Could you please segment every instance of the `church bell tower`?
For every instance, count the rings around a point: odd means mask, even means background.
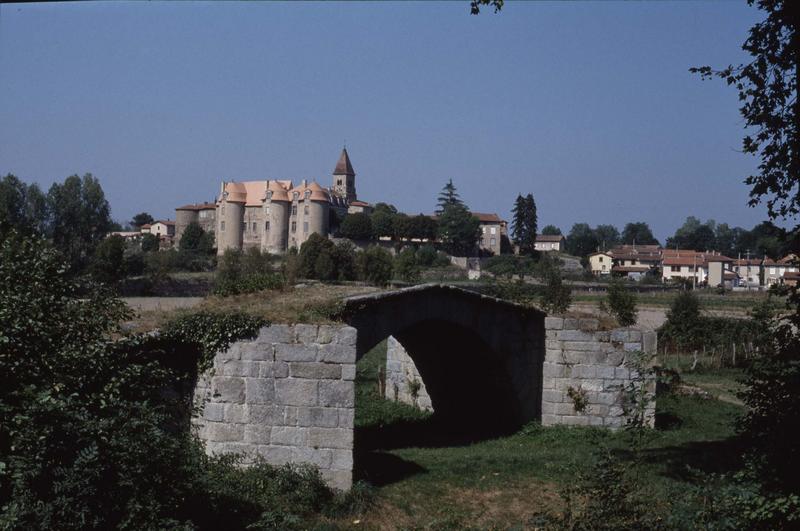
[[[355,174],[347,151],[344,147],[333,172],[333,184],[332,189],[335,194],[346,199],[348,203],[357,200],[355,185]]]

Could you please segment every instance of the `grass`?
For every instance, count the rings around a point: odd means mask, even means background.
[[[539,513],[555,514],[564,509],[563,488],[574,484],[580,475],[588,474],[602,451],[610,451],[630,461],[628,434],[595,428],[557,426],[544,428],[532,423],[510,435],[463,437],[456,433],[442,434],[433,417],[408,406],[384,400],[378,396],[378,370],[385,361],[385,344],[374,349],[358,363],[356,399],[356,475],[375,484],[377,494],[376,505],[358,518],[358,527],[366,529],[399,529],[530,528]],[[684,495],[689,487],[699,481],[693,470],[708,473],[724,472],[738,466],[741,449],[734,433],[734,419],[743,411],[739,406],[714,399],[704,399],[694,396],[669,395],[659,398],[657,406],[658,429],[647,433],[643,450],[633,466],[655,510],[668,512],[672,501]],[[686,375],[687,380],[699,385],[732,385],[739,374],[736,370],[707,370]],[[332,522],[342,527],[353,526],[352,520]]]
[[[728,309],[742,311],[748,311],[767,297],[767,292],[732,292],[722,295],[710,290],[699,290],[695,292],[700,300],[701,306],[709,309],[720,310]],[[660,292],[636,293],[637,306],[669,307],[679,292]],[[606,298],[606,293],[573,292],[573,302],[598,302]]]

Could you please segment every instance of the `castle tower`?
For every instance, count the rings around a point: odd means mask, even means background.
[[[266,250],[272,253],[281,254],[287,250],[291,202],[287,190],[292,188],[292,182],[284,181],[269,180],[267,187],[267,192],[263,207],[265,223],[262,241],[262,250]]]
[[[355,185],[355,174],[347,152],[345,147],[342,152],[333,172],[333,184],[332,189],[335,194],[346,199],[348,203],[357,200]]]

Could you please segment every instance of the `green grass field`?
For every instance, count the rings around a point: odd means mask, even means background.
[[[767,297],[767,292],[731,292],[721,295],[712,290],[700,290],[696,291],[702,307],[718,310],[731,309],[747,311]],[[648,293],[636,293],[637,304],[641,306],[669,307],[679,292],[652,292]],[[598,302],[606,298],[606,293],[573,292],[573,302]]]
[[[579,476],[590,473],[593,464],[602,452],[610,451],[629,460],[629,434],[594,428],[525,426],[516,433],[500,436],[474,436],[475,426],[455,430],[437,425],[435,418],[407,406],[383,400],[378,395],[378,371],[385,359],[385,343],[370,351],[358,364],[356,406],[356,477],[371,483],[376,489],[376,505],[357,520],[359,529],[397,529],[530,528],[537,513],[559,513],[565,505],[561,495],[564,488],[574,484]],[[718,400],[672,394],[659,398],[657,406],[657,429],[648,433],[633,470],[653,501],[654,510],[669,511],[670,502],[697,481],[692,469],[707,473],[723,472],[737,466],[741,450],[735,437],[733,424],[742,407]],[[733,370],[717,371],[699,371],[684,378],[693,385],[735,386],[740,372]],[[354,525],[352,520],[335,523],[342,528]]]

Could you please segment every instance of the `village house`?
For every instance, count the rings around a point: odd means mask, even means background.
[[[797,259],[794,255],[789,255],[777,261],[765,257],[763,264],[764,273],[763,274],[765,286],[779,285],[785,283],[785,278],[788,273],[796,273],[799,271]],[[790,281],[794,282],[794,275],[789,275]]]
[[[591,273],[596,276],[607,275],[611,274],[611,272],[613,265],[613,255],[609,252],[597,252],[593,253],[588,256],[589,264]]]
[[[732,271],[738,275],[739,280],[738,285],[742,287],[759,287],[764,284],[762,280],[763,268],[762,260],[755,258],[740,258],[733,261],[732,266]]]
[[[175,234],[175,222],[168,220],[159,220],[154,222],[151,224],[145,224],[140,227],[140,232],[143,234],[152,234],[161,238],[172,238]]]
[[[482,251],[491,253],[495,255],[500,255],[502,246],[501,244],[503,235],[507,237],[507,222],[503,220],[495,213],[486,213],[472,212],[472,215],[478,219],[480,224],[481,234],[479,241],[479,247]]]
[[[550,251],[564,252],[565,238],[563,235],[551,235],[537,234],[534,244],[535,251],[552,252]]]

